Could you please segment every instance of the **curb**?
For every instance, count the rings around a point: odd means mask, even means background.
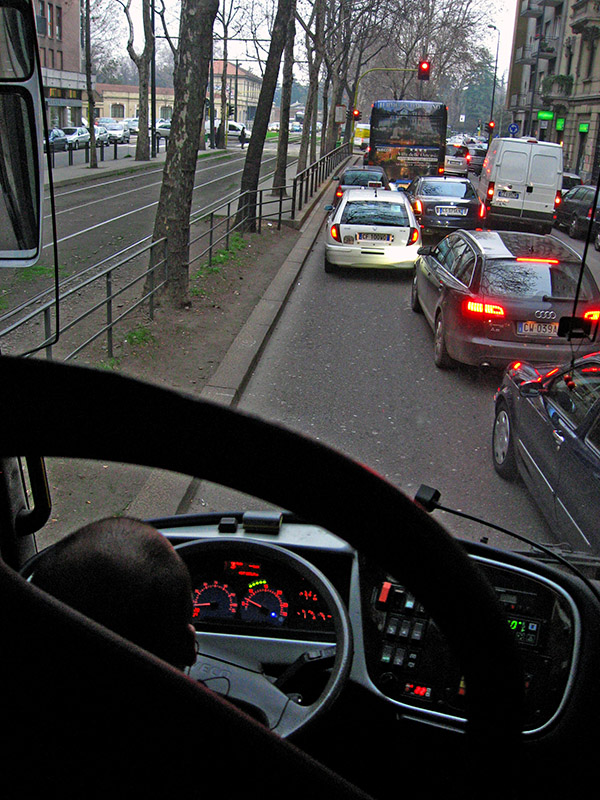
[[[236,405],[267,342],[279,318],[285,304],[322,228],[324,212],[319,202],[324,194],[329,190],[331,183],[330,178],[317,194],[308,212],[308,216],[300,228],[300,237],[229,349],[218,368],[198,395],[204,400],[232,407]],[[156,518],[160,507],[160,516],[172,516],[187,513],[201,480],[183,475],[154,469],[127,510],[128,515],[143,519]]]

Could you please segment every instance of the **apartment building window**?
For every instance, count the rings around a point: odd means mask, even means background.
[[[50,39],[54,37],[54,8],[53,4],[48,3],[47,31],[47,35]]]
[[[61,51],[57,51],[56,54],[56,69],[57,69],[62,71],[63,67],[63,52]]]
[[[46,49],[42,47],[39,48],[40,56],[40,62],[42,67],[46,67]]]
[[[62,40],[62,8],[58,6],[55,8],[56,14],[56,39],[60,41]]]
[[[54,50],[52,49],[48,49],[48,62],[47,66],[51,69],[55,68],[54,67]]]
[[[593,73],[593,67],[598,44],[598,40],[594,39],[589,42],[589,61],[588,59],[586,78],[591,78]]]

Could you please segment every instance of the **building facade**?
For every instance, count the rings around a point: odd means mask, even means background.
[[[44,92],[50,126],[80,125],[85,112],[84,106],[87,102],[86,80],[81,61],[81,38],[80,3],[67,0],[58,3],[45,0],[35,0],[36,22]]]
[[[508,104],[514,122],[519,125],[519,135],[529,135],[563,144],[565,171],[578,172],[586,182],[596,181],[600,168],[600,52],[600,0],[520,0],[517,10],[509,83]]]

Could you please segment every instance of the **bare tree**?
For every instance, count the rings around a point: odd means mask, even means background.
[[[295,31],[295,16],[296,0],[292,0],[292,6],[290,10],[284,55],[284,63],[282,77],[279,132],[276,167],[273,179],[273,195],[285,195],[285,191],[287,168],[287,160],[289,137],[289,119],[293,79]]]
[[[90,168],[98,168],[95,140],[94,115],[94,97],[92,79],[92,59],[91,36],[91,19],[90,0],[85,0],[85,66],[88,106],[87,110],[88,114],[88,127],[90,134]]]
[[[217,22],[222,30],[222,48],[223,68],[221,76],[221,107],[219,128],[217,134],[217,141],[224,146],[229,115],[228,72],[228,44],[231,35],[236,36],[240,29],[242,9],[237,0],[223,0],[217,15]]]
[[[273,27],[270,46],[263,77],[252,134],[249,144],[241,181],[241,192],[246,194],[246,201],[242,200],[238,215],[238,221],[243,221],[248,228],[253,229],[255,224],[256,206],[256,196],[259,181],[263,150],[283,52],[285,45],[290,14],[293,5],[292,0],[278,0],[277,12]]]
[[[137,67],[139,79],[139,130],[137,138],[135,159],[142,161],[150,160],[150,144],[148,132],[148,116],[150,73],[150,67],[154,51],[154,42],[153,23],[150,5],[150,0],[142,0],[142,16],[144,36],[144,47],[140,53],[136,52],[134,45],[134,38],[135,32],[131,12],[132,0],[116,0],[122,8],[127,20],[129,31],[127,43],[127,51],[131,59]]]
[[[167,277],[166,298],[175,305],[181,307],[189,305],[189,222],[198,152],[202,128],[202,112],[205,103],[210,61],[212,57],[213,24],[218,10],[218,0],[182,0],[179,43],[175,65],[174,82],[174,108],[160,196],[153,234],[153,241],[166,237],[167,259]]]

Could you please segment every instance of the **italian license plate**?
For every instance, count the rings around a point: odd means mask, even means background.
[[[462,208],[443,206],[439,206],[435,209],[437,215],[444,216],[467,216],[468,208]]]
[[[512,199],[519,199],[520,193],[515,191],[503,190],[502,189],[498,191],[498,196],[503,198]]]
[[[524,321],[517,323],[517,333],[522,335],[545,336],[555,336],[558,332],[558,322],[553,322]]]
[[[391,234],[379,233],[359,232],[357,235],[358,241],[367,241],[388,242],[392,240]]]

